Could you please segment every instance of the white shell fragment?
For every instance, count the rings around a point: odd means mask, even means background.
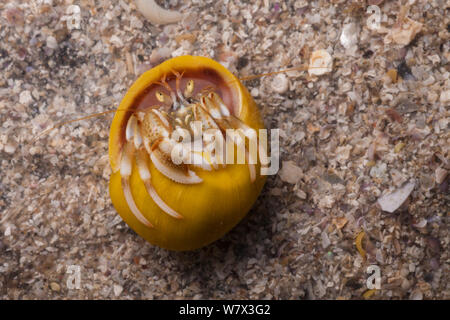
[[[143,14],[145,18],[153,24],[159,25],[175,23],[179,21],[183,18],[183,14],[176,11],[167,10],[161,7],[153,0],[135,0],[136,6],[139,11]]]
[[[273,79],[272,84],[272,89],[276,92],[280,94],[284,93],[288,90],[289,86],[289,81],[286,76],[287,75],[281,74],[279,74]]]
[[[62,20],[67,22],[66,23],[68,30],[80,29],[81,19],[81,10],[79,6],[77,5],[69,5],[66,10],[66,14],[62,19]]]
[[[391,193],[383,195],[378,199],[378,203],[383,211],[388,211],[386,212],[392,213],[400,207],[406,200],[414,189],[415,185],[415,181],[410,181],[400,188]]]
[[[409,18],[405,18],[402,23],[398,26],[393,28],[386,36],[384,40],[386,44],[393,42],[397,44],[405,46],[409,44],[422,29],[423,26],[424,25]]]
[[[120,296],[123,290],[123,287],[119,285],[116,285],[116,283],[113,287],[114,294],[116,297]]]
[[[31,95],[30,91],[26,90],[27,91],[22,91],[19,96],[19,102],[24,105],[29,105],[33,100],[33,99]]]
[[[313,52],[311,56],[309,65],[308,70],[309,75],[322,75],[328,73],[332,71],[332,58],[330,54],[325,50],[318,50]]]
[[[46,44],[48,48],[52,49],[56,49],[58,46],[57,40],[52,36],[48,36],[46,40]]]
[[[323,231],[321,235],[322,241],[322,246],[325,250],[331,243],[331,242],[326,231]]]
[[[340,37],[340,41],[343,47],[347,49],[350,52],[354,52],[358,49],[357,48],[359,33],[359,29],[357,24],[355,23],[350,23],[343,26],[342,32]]]
[[[426,227],[427,223],[427,220],[423,218],[417,223],[413,224],[414,227],[418,228],[422,228]]]

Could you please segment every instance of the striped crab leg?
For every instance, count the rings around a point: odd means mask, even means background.
[[[221,113],[226,122],[233,127],[236,127],[242,130],[243,134],[251,141],[256,138],[258,143],[257,142],[258,153],[260,157],[262,167],[267,167],[267,150],[266,144],[262,144],[255,130],[247,125],[241,120],[235,116],[231,114],[218,94],[214,92],[208,94],[209,98],[216,107]],[[250,160],[250,163],[256,163],[256,159],[254,157],[256,152],[250,152],[248,156]]]
[[[245,136],[251,141],[257,138],[256,131],[245,124],[238,118],[231,114],[226,106],[216,92],[211,92],[201,98],[201,103],[215,121],[218,124],[224,129],[240,129],[237,135],[235,134],[231,136],[235,145],[239,147],[245,142]],[[253,156],[254,152],[248,152],[247,148],[245,148],[245,160],[248,165],[250,175],[250,179],[253,183],[256,179],[256,160]]]
[[[167,205],[160,197],[154,188],[151,182],[151,175],[146,163],[145,156],[145,151],[142,149],[138,149],[136,159],[140,177],[144,183],[144,184],[149,195],[158,206],[162,210],[166,213],[173,217],[177,219],[182,219],[183,217],[178,213]]]
[[[183,95],[180,89],[181,79],[183,76],[184,72],[180,73],[176,71],[172,70],[172,72],[176,77],[176,92],[177,96],[180,100],[183,105],[187,105],[188,103],[188,102]]]
[[[129,182],[132,171],[132,161],[135,150],[135,147],[133,141],[134,131],[134,127],[136,120],[132,115],[127,123],[126,132],[126,143],[122,152],[120,164],[120,171],[122,187],[126,202],[129,208],[133,214],[140,222],[148,227],[153,228],[153,226],[145,217],[138,208],[131,193],[130,182]]]
[[[201,123],[202,130],[204,130],[204,134],[203,136],[205,145],[202,153],[193,153],[193,157],[197,159],[196,165],[203,164],[201,167],[206,170],[217,169],[219,168],[219,164],[215,155],[212,151],[216,152],[215,147],[216,144],[215,139],[219,139],[224,140],[224,137],[218,123],[205,107],[205,105],[199,104],[194,104],[193,109],[194,119]],[[223,142],[217,144],[223,148]],[[223,164],[223,161],[220,161],[220,164]],[[209,133],[208,130],[212,130]]]
[[[151,175],[146,162],[145,151],[142,136],[140,132],[136,117],[133,114],[128,121],[126,129],[126,139],[127,141],[124,152],[122,156],[124,167],[124,173],[122,173],[122,165],[121,168],[121,173],[122,177],[124,194],[128,205],[130,209],[139,221],[148,226],[153,227],[151,223],[146,219],[137,207],[131,193],[129,182],[129,178],[131,174],[131,164],[133,156],[136,155],[136,162],[138,169],[139,175],[145,186],[148,194],[160,209],[169,215],[177,219],[181,219],[183,217],[167,205],[160,197],[154,188],[151,182]]]
[[[167,205],[160,197],[154,188],[151,182],[151,176],[150,171],[147,165],[146,160],[145,154],[146,154],[141,133],[140,134],[139,126],[136,119],[133,124],[134,126],[134,140],[136,151],[136,161],[140,177],[144,184],[146,188],[147,192],[152,199],[164,212],[177,219],[183,218],[181,215]]]

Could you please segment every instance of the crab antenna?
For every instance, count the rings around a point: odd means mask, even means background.
[[[119,111],[131,111],[129,110],[124,109],[122,110],[118,109],[115,109],[106,111],[98,113],[97,113],[82,117],[65,121],[56,124],[51,127],[44,130],[37,135],[32,141],[32,143],[36,142],[38,140],[43,136],[47,134],[53,130],[61,127],[67,124],[80,121],[89,119],[102,116],[108,114],[113,113]]]
[[[75,122],[89,119],[101,116],[119,111],[126,111],[130,112],[130,110],[114,109],[102,112],[93,114],[86,116],[70,120],[58,123],[51,127],[44,130],[37,135],[32,141],[32,144],[38,140],[43,136],[47,134],[53,130],[61,127],[67,124]],[[245,76],[239,78],[240,81],[246,81],[255,79],[260,78],[266,76],[271,76],[292,71],[303,71],[308,70],[308,66],[302,64],[301,66],[289,68],[283,70],[265,73],[253,75]],[[231,83],[235,81],[234,80],[229,82]]]
[[[308,69],[308,67],[303,65],[302,66],[296,67],[294,67],[278,71],[271,72],[254,75],[247,76],[241,77],[238,79],[241,81],[245,81],[252,80],[258,78],[260,78],[266,76],[270,76],[274,75],[288,72],[293,71],[304,71]]]

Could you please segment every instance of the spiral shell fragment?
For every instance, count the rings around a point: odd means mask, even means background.
[[[166,24],[175,23],[182,20],[183,16],[180,12],[167,10],[161,7],[153,0],[135,0],[136,6],[139,11],[153,24],[162,25]]]

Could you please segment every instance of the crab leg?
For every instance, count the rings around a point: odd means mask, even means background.
[[[140,177],[144,184],[149,195],[156,204],[166,213],[175,218],[179,219],[183,217],[169,207],[159,196],[151,183],[151,176],[145,161],[143,139],[139,131],[139,127],[136,118],[133,114],[128,121],[126,129],[126,143],[122,155],[120,166],[120,170],[122,178],[123,191],[127,203],[130,209],[137,219],[145,225],[149,227],[154,227],[144,216],[137,206],[132,195],[130,187],[129,179],[131,175],[133,157],[136,153],[136,161]]]
[[[159,196],[151,183],[151,175],[145,160],[144,152],[141,148],[141,150],[137,150],[136,160],[138,169],[139,170],[139,174],[146,188],[149,195],[161,210],[173,217],[177,219],[182,219],[183,217],[167,205]]]
[[[153,225],[148,221],[137,207],[131,192],[130,186],[129,179],[131,175],[132,167],[132,156],[134,152],[134,146],[128,141],[125,145],[124,149],[122,152],[122,158],[120,164],[120,170],[122,186],[126,202],[135,217],[142,223],[148,227],[153,227]]]
[[[198,129],[206,130],[203,135],[204,139],[203,143],[207,144],[202,148],[202,152],[198,152],[201,150],[194,150],[197,152],[191,154],[194,159],[194,164],[201,167],[206,170],[211,170],[211,166],[217,169],[218,167],[216,162],[212,160],[211,162],[212,158],[210,154],[215,144],[215,139],[219,138],[223,139],[223,135],[217,123],[211,114],[206,110],[207,106],[204,102],[203,105],[197,104],[193,105],[193,110],[194,118],[201,123]],[[195,137],[196,128],[193,127],[194,135]]]
[[[215,107],[219,109],[221,115],[226,117],[230,116],[230,112],[218,94],[214,92],[210,92],[208,95],[208,97],[212,102],[212,103]]]
[[[245,137],[249,138],[251,148],[253,146],[252,141],[257,138],[255,130],[248,126],[239,119],[231,114],[217,93],[212,92],[202,98],[201,100],[203,107],[207,109],[216,122],[220,124],[223,129],[233,129],[237,128],[241,130],[238,135],[235,134],[231,136],[235,145],[239,147],[245,141]],[[248,164],[249,172],[251,181],[254,182],[256,178],[256,168],[255,166],[256,160],[253,155],[256,154],[256,150],[252,150],[249,152],[246,147],[245,154],[245,158]]]
[[[154,150],[150,155],[152,161],[155,166],[163,175],[172,180],[179,183],[186,184],[194,184],[201,183],[203,180],[199,177],[198,177],[194,171],[190,170],[186,173],[181,171],[180,169],[175,168],[169,164],[167,162],[158,150]]]
[[[131,119],[129,120],[130,126],[134,126],[134,143],[136,150],[136,161],[138,169],[139,174],[144,184],[149,195],[156,204],[166,213],[177,219],[181,219],[183,217],[175,211],[166,204],[159,196],[153,186],[151,182],[151,175],[146,163],[144,154],[145,152],[145,148],[143,145],[143,139],[141,134],[139,128],[136,118],[132,116],[133,120]],[[159,112],[155,112],[158,110],[152,110],[163,120],[165,120]]]
[[[187,105],[188,103],[188,102],[184,97],[180,89],[180,82],[182,77],[184,73],[184,72],[180,74],[179,72],[172,70],[172,72],[176,77],[176,93],[178,97],[182,103],[182,104]]]

